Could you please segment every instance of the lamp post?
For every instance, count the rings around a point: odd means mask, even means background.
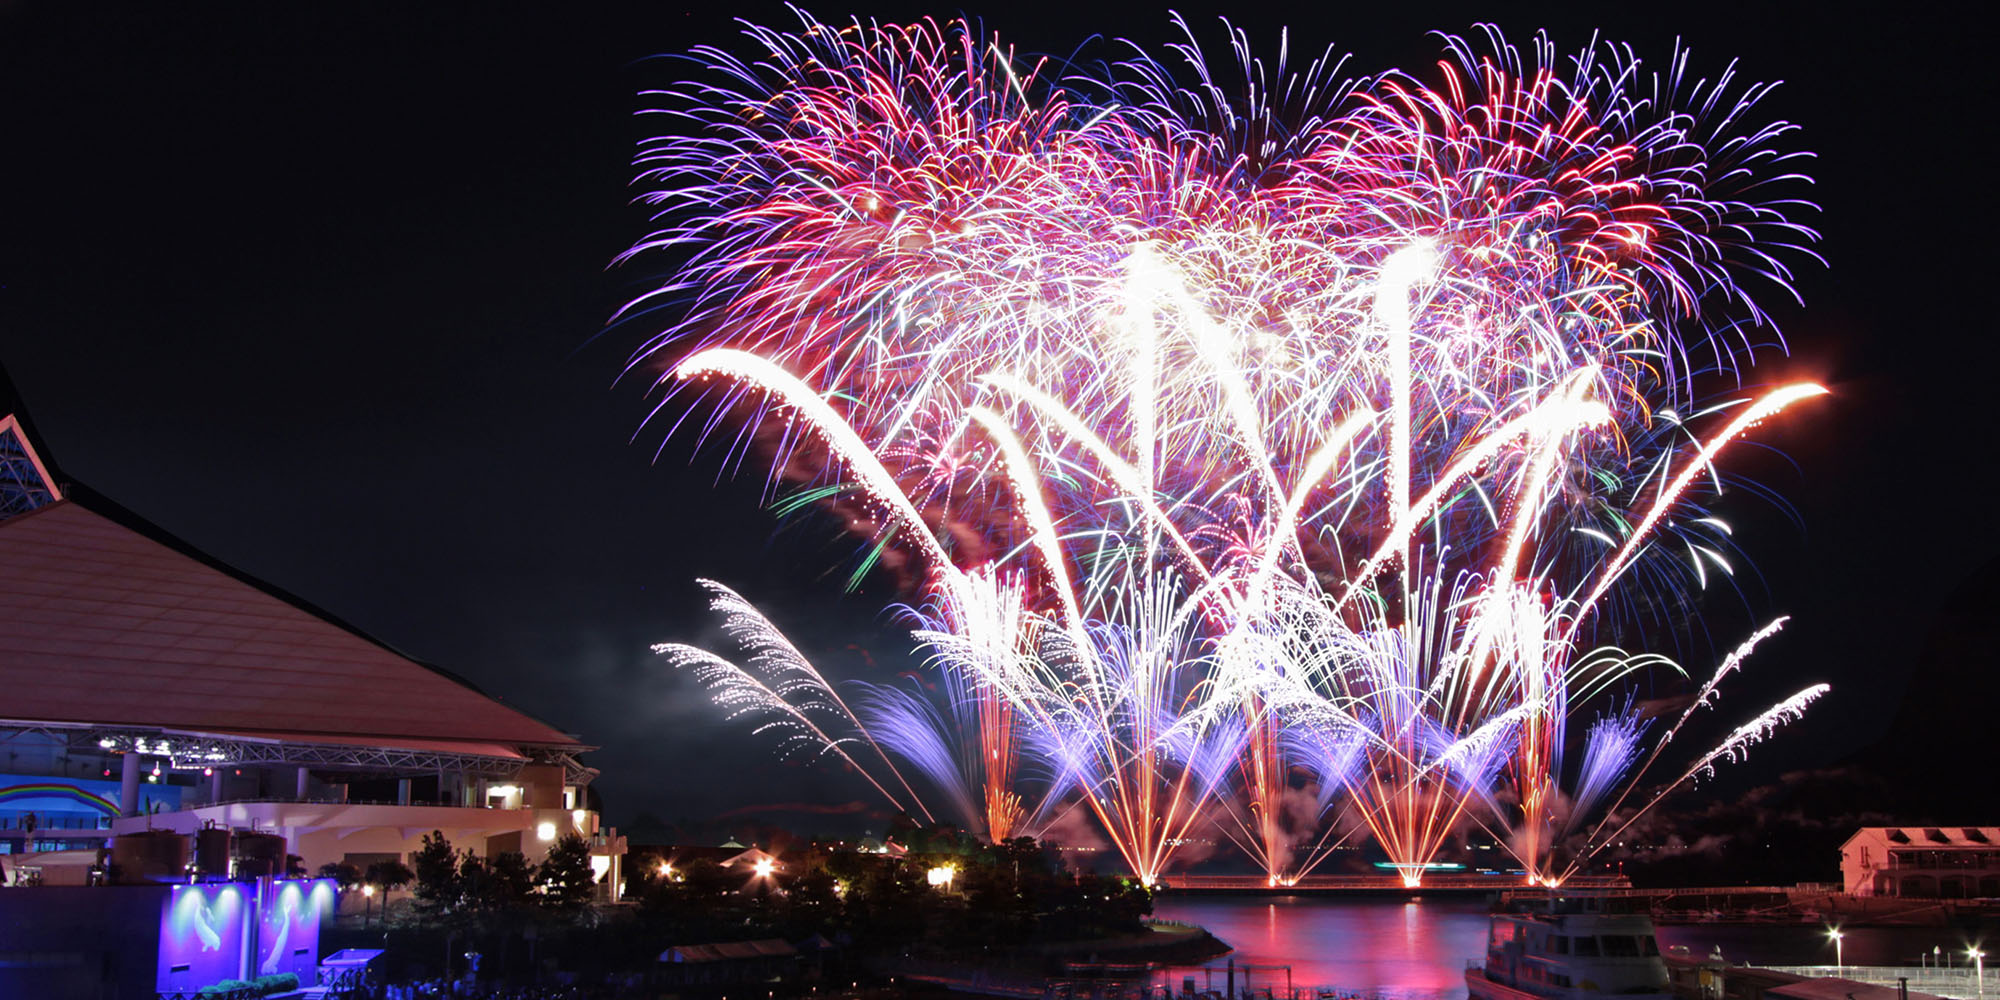
[[[364,905],[364,928],[369,927],[372,907],[372,897],[375,892],[375,886],[372,884],[367,884],[363,886]]]
[[[1976,947],[1972,947],[1967,950],[1968,955],[1973,961],[1975,969],[1977,997],[1983,1000],[1983,951]]]
[[[1837,975],[1844,970],[1844,964],[1842,944],[1844,935],[1838,928],[1828,930],[1829,936],[1836,948],[1836,969]]]

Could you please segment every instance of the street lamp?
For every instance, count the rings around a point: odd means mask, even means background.
[[[1844,964],[1842,945],[1844,934],[1837,928],[1828,930],[1829,936],[1834,944],[1836,951],[1836,968],[1837,974],[1843,970]]]
[[[1979,1000],[1983,1000],[1983,951],[1976,947],[1972,947],[1967,950],[1968,956],[1974,961],[1977,987],[1977,995]]]

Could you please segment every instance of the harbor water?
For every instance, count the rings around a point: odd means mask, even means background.
[[[1208,964],[1216,971],[1176,969],[1166,973],[1172,986],[1192,975],[1199,989],[1222,988],[1228,958],[1238,965],[1236,986],[1283,997],[1289,989],[1334,989],[1344,994],[1405,1000],[1461,1000],[1467,995],[1462,974],[1468,962],[1484,955],[1488,907],[1483,898],[1454,896],[1402,899],[1377,897],[1166,895],[1155,900],[1155,919],[1200,925],[1235,951]],[[1833,964],[1836,957],[1827,930],[1816,925],[1697,925],[1662,925],[1657,932],[1663,949],[1707,957],[1717,952],[1734,964],[1779,965]],[[1954,929],[1921,927],[1867,928],[1844,928],[1841,959],[1851,965],[1914,965],[1937,949],[1938,960],[1963,962],[1967,941]]]

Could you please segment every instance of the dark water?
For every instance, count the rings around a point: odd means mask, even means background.
[[[1238,964],[1290,966],[1292,984],[1409,1000],[1457,1000],[1466,996],[1462,973],[1469,959],[1483,955],[1487,925],[1487,903],[1467,897],[1433,897],[1410,901],[1337,897],[1169,896],[1156,900],[1156,918],[1200,925],[1236,950],[1231,954]],[[1724,957],[1735,963],[1783,965],[1832,964],[1836,956],[1824,929],[1814,926],[1744,926],[1698,925],[1659,927],[1662,949],[1682,947],[1705,957],[1719,947]],[[1846,928],[1841,958],[1848,964],[1915,964],[1919,951],[1965,949],[1960,933],[1942,928]],[[1252,970],[1251,988],[1285,990],[1284,971]],[[1173,982],[1191,973],[1174,971]]]

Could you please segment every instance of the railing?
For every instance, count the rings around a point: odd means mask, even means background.
[[[111,817],[66,816],[58,814],[44,816],[38,815],[38,820],[32,831],[23,823],[17,823],[12,816],[0,817],[0,830],[19,830],[31,836],[44,831],[59,830],[101,830],[109,828]]]
[[[1026,978],[1014,979],[976,974],[961,976],[907,972],[902,978],[943,986],[956,992],[1030,1000],[1364,1000],[1370,994],[1335,986],[1298,984],[1258,985],[1241,982],[1232,989],[1225,983],[1208,983],[1190,993],[1178,983],[1152,983],[1128,979],[1059,977],[1040,981]]]
[[[485,805],[468,805],[459,801],[412,800],[405,802],[382,800],[339,799],[320,797],[299,798],[287,796],[257,796],[184,803],[180,811],[186,811],[217,806],[244,804],[301,804],[324,805],[387,806],[416,806],[478,809],[493,808]]]
[[[1981,852],[1978,856],[1946,856],[1925,860],[1896,859],[1892,857],[1886,864],[1877,864],[1872,870],[1896,871],[1901,870],[1983,870],[2000,872],[2000,857],[1986,856],[1987,852]]]
[[[1811,978],[1841,978],[1895,989],[1903,981],[1907,981],[1908,989],[1956,1000],[1975,1000],[1989,991],[2000,987],[2000,976],[1991,977],[1995,981],[1981,984],[1974,967],[1945,968],[1900,966],[1815,965],[1811,966],[1762,966],[1758,968]]]
[[[1738,886],[1671,888],[1632,888],[1628,886],[1591,888],[1590,896],[1637,897],[1760,895],[1784,895],[1799,891],[1800,887],[1762,886]],[[1541,897],[1548,895],[1548,890],[1519,888],[1507,890],[1506,897]],[[1576,885],[1577,880],[1573,879],[1563,889],[1584,887]],[[1805,891],[1817,892],[1826,890],[1814,889]]]

